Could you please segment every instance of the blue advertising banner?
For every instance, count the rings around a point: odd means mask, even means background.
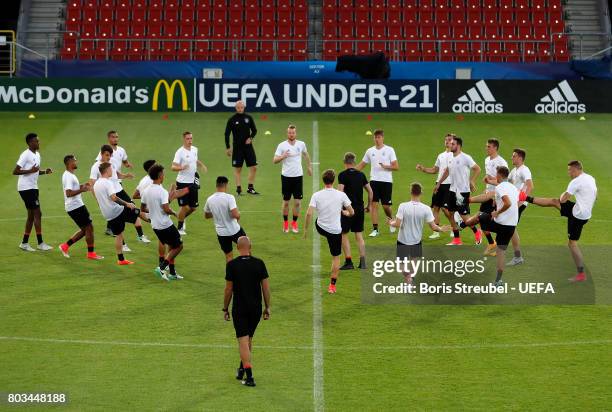
[[[289,112],[293,111],[316,112],[386,111],[395,112],[438,112],[438,92],[437,81],[414,81],[408,80],[386,81],[344,81],[246,80],[232,81],[217,79],[213,80],[197,80],[195,94],[197,112],[226,111],[234,107],[236,100],[243,99],[251,111],[258,110],[270,112]]]

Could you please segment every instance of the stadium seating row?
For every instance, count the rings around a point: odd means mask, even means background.
[[[308,8],[306,0],[249,0],[239,1],[197,0],[70,0],[67,6],[65,38],[61,58],[152,60],[186,60],[190,59],[219,60],[303,60],[307,58]],[[490,61],[565,61],[569,59],[567,38],[559,33],[565,32],[561,0],[395,0],[379,1],[357,0],[323,0],[323,59],[333,59],[342,54],[362,54],[384,50],[395,60]]]

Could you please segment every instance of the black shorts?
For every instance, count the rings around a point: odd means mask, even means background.
[[[232,252],[233,248],[232,243],[237,243],[239,237],[247,235],[241,227],[238,232],[231,236],[217,236],[219,244],[221,248],[225,254]]]
[[[232,151],[232,166],[237,168],[242,167],[244,162],[246,162],[246,166],[249,167],[256,166],[257,162],[256,155],[252,144],[247,145],[245,144],[244,146],[234,147]]]
[[[481,203],[479,210],[480,212],[487,213],[491,213],[496,210],[495,205],[493,199],[488,200],[488,201]]]
[[[322,229],[315,221],[315,225],[318,233],[323,236],[326,237],[331,255],[335,257],[335,256],[339,256],[342,252],[342,233],[336,234],[332,234]]]
[[[122,189],[121,191],[116,193],[116,196],[125,201],[125,202],[132,203],[132,200],[128,194]]]
[[[355,212],[353,216],[349,217],[342,215],[341,218],[342,233],[347,234],[350,230],[354,233],[363,232],[364,228],[364,210],[363,206],[353,206]]]
[[[495,241],[498,246],[507,246],[509,243],[515,231],[516,226],[502,225],[494,221],[488,213],[481,213],[479,217],[479,221],[481,225],[482,230],[490,232],[496,233],[496,237]]]
[[[172,225],[164,229],[159,230],[157,229],[153,229],[157,237],[162,244],[167,245],[172,249],[176,248],[182,244],[181,238],[177,228],[173,225]]]
[[[454,212],[458,212],[461,216],[470,214],[470,210],[469,203],[470,192],[462,192],[461,195],[465,199],[461,205],[457,205],[457,194],[453,191],[449,190],[446,202],[446,206],[449,211]]]
[[[39,198],[39,189],[30,189],[28,190],[18,191],[25,205],[26,209],[36,209],[40,207]]]
[[[92,223],[89,212],[85,205],[84,205],[76,209],[67,212],[68,214],[79,228],[84,228],[88,226],[88,225]]]
[[[445,208],[446,206],[445,202],[448,195],[448,193],[450,189],[450,184],[441,184],[437,192],[432,195],[431,207],[434,207]]]
[[[303,199],[303,176],[288,177],[281,175],[281,188],[283,200],[287,201],[291,199],[292,196],[295,199]]]
[[[520,223],[520,219],[522,214],[527,207],[527,205],[525,203],[520,206],[519,205],[518,212],[518,220]],[[518,226],[518,223],[517,224]]]
[[[392,205],[392,182],[383,182],[371,180],[370,183],[373,193],[373,202],[379,202],[384,205]]]
[[[410,259],[414,259],[419,258],[423,256],[422,241],[414,245],[407,245],[397,241],[396,250],[396,256],[401,259],[405,258]]]
[[[260,308],[252,311],[236,311],[232,308],[232,315],[233,323],[237,338],[246,336],[253,337],[257,327],[262,315],[262,311],[260,306]]]
[[[125,206],[124,207],[123,212],[118,216],[112,220],[108,221],[108,226],[111,230],[113,234],[117,236],[123,232],[125,228],[125,223],[135,223],[138,218],[141,210],[137,208],[133,209],[133,210]]]
[[[177,190],[182,189],[188,187],[190,192],[183,196],[178,198],[178,202],[179,206],[188,206],[192,208],[196,208],[199,206],[198,191],[199,189],[195,183],[184,183],[176,182],[176,186]]]
[[[564,203],[561,203],[561,208],[560,215],[568,218],[567,231],[569,240],[577,241],[580,239],[583,226],[589,221],[587,220],[579,219],[573,216],[572,210],[575,204],[575,202],[569,200]]]

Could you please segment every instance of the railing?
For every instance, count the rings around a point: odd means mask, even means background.
[[[16,42],[9,42],[11,46],[9,49],[10,51],[10,60],[13,66],[9,74],[10,77],[18,76],[19,77],[48,77],[48,57],[34,50],[28,48]]]
[[[204,55],[209,56],[222,55],[236,62],[254,56],[248,53],[250,45],[263,44],[272,45],[271,49],[264,52],[259,49],[258,54],[277,60],[281,57],[293,55],[290,51],[296,44],[305,47],[298,52],[308,56],[306,48],[310,43],[310,56],[314,58],[327,55],[324,46],[330,43],[338,45],[338,50],[332,54],[365,54],[377,51],[384,51],[392,61],[411,60],[409,54],[412,45],[421,45],[421,50],[432,51],[423,57],[443,60],[448,55],[459,57],[456,50],[464,50],[466,59],[485,61],[497,50],[499,56],[505,58],[512,57],[519,62],[529,61],[531,57],[545,57],[555,60],[555,43],[551,36],[551,40],[482,40],[468,39],[408,40],[381,40],[375,39],[361,40],[325,39],[315,42],[306,40],[250,39],[219,38],[209,39],[114,38],[80,38],[75,41],[76,47],[74,51],[75,58],[90,57],[107,60],[113,59],[112,49],[118,45],[124,50],[120,56],[127,56],[135,43],[142,52],[138,57],[148,60],[161,53],[152,52],[152,50],[162,50],[167,45],[171,45],[170,61],[177,57],[192,60],[196,57]],[[187,49],[187,53],[179,53],[181,48]],[[474,53],[474,45],[481,47]],[[197,49],[206,49],[199,54]]]
[[[609,33],[574,33],[571,32],[567,33],[553,33],[550,38],[553,38],[556,36],[563,35],[569,39],[570,43],[576,47],[572,47],[573,57],[578,60],[589,59],[605,54],[605,49],[600,52],[587,56],[585,54],[583,50],[583,45],[585,41],[592,40],[605,40],[606,44],[610,44],[612,41],[612,35]]]

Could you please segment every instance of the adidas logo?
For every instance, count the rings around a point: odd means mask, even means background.
[[[545,96],[540,99],[540,103],[536,104],[535,108],[535,112],[541,114],[554,114],[559,113],[563,114],[584,113],[586,112],[586,108],[585,104],[581,104],[567,81],[563,80]]]
[[[497,102],[484,80],[480,80],[462,96],[458,100],[452,107],[453,112],[458,113],[503,113],[503,105]]]

